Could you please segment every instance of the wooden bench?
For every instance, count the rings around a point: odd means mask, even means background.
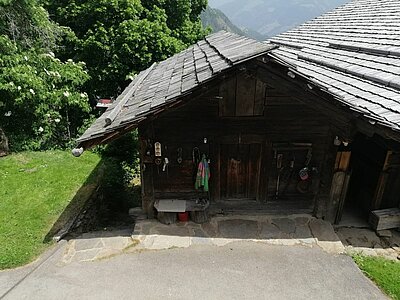
[[[373,229],[377,231],[383,230],[387,229],[400,228],[400,208],[391,208],[389,209],[385,209],[372,211],[370,215],[369,222]]]
[[[184,200],[178,199],[161,199],[155,201],[154,206],[158,213],[157,218],[161,223],[169,225],[175,223],[177,219],[177,213],[184,212],[189,212],[191,218],[193,222],[198,223],[205,223],[208,219],[208,214],[209,200],[203,200],[201,201],[197,199]]]

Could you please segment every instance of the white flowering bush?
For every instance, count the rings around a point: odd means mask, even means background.
[[[83,85],[89,78],[83,63],[76,63],[72,61],[63,62],[53,56],[55,55],[49,51],[32,49],[22,50],[12,41],[3,34],[0,38],[0,128],[3,128],[9,138],[11,150],[20,150],[31,149],[36,150],[63,147],[77,135],[78,129],[88,115],[90,108],[87,94],[82,90]]]

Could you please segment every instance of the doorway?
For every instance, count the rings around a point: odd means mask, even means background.
[[[357,135],[347,151],[351,151],[351,156],[349,168],[351,173],[346,196],[343,204],[339,207],[335,223],[342,225],[349,225],[360,227],[368,226],[367,222],[370,212],[374,209],[373,204],[376,193],[379,180],[385,160],[387,151],[383,145],[381,145],[372,138],[369,138],[363,135]]]

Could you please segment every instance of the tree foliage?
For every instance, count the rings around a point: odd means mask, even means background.
[[[0,126],[8,136],[12,150],[31,149],[44,149],[60,147],[64,147],[74,136],[89,112],[89,107],[87,95],[82,89],[83,84],[89,79],[84,63],[76,63],[71,60],[63,62],[56,58],[51,50],[56,48],[57,35],[63,30],[48,19],[47,12],[35,1],[28,0],[6,1],[2,0],[0,10]]]
[[[201,12],[206,6],[208,0],[99,0],[95,1],[91,0],[50,0],[47,5],[52,16],[59,24],[70,27],[74,33],[65,36],[64,49],[59,53],[64,57],[72,57],[86,62],[91,76],[88,86],[89,91],[94,95],[105,96],[116,96],[127,84],[130,77],[154,63],[180,51],[204,36],[205,32],[202,28],[199,16]]]
[[[206,33],[202,27],[199,15],[207,4],[207,0],[36,0],[0,0],[0,129],[4,130],[10,142],[12,150],[27,149],[46,149],[66,146],[78,133],[79,127],[90,119],[90,110],[89,99],[93,100],[94,96],[111,97],[119,94],[133,76],[153,63],[176,53],[203,37]]]
[[[34,0],[0,0],[0,34],[8,36],[13,42],[17,43],[23,47],[28,47],[51,48],[55,46],[56,38],[61,29],[54,23],[49,20],[47,11]]]
[[[0,114],[3,120],[2,125],[4,130],[8,132],[12,147],[22,149],[31,148],[35,149],[52,148],[65,145],[76,134],[79,127],[89,111],[87,94],[81,91],[82,84],[89,78],[83,63],[75,63],[71,60],[63,63],[50,52],[35,50],[21,50],[8,37],[0,36],[0,47],[1,54],[0,63]]]

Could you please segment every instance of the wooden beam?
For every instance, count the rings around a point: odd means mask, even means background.
[[[154,209],[154,200],[155,202],[154,193],[154,185],[153,181],[154,173],[154,167],[152,163],[146,163],[142,160],[145,155],[146,147],[146,141],[153,138],[150,126],[141,126],[139,129],[140,155],[141,161],[140,165],[141,177],[142,201],[142,207],[145,212],[149,218],[155,218]]]
[[[371,209],[374,210],[379,209],[381,205],[386,187],[389,177],[389,169],[391,157],[393,153],[392,151],[387,151],[387,152],[384,164],[381,173],[379,177],[377,186],[372,202]]]

